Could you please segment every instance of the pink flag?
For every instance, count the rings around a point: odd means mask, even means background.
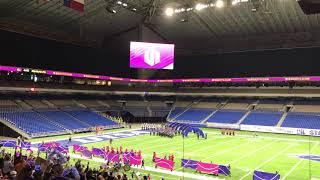
[[[169,160],[156,157],[155,158],[155,166],[158,167],[159,167],[173,171],[174,167],[174,162]]]
[[[196,170],[203,173],[212,174],[218,174],[219,165],[217,164],[206,163],[202,162],[198,162]]]

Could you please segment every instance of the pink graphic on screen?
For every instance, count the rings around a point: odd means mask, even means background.
[[[174,63],[174,44],[163,44],[153,43],[135,42],[131,42],[130,45],[130,67],[133,68],[139,68],[160,69],[173,69]]]

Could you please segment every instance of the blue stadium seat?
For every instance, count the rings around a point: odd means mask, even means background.
[[[212,109],[188,109],[188,110],[176,118],[177,121],[186,121],[195,122],[199,122],[203,120],[211,114],[214,110]]]
[[[65,111],[68,113],[79,120],[84,122],[85,123],[89,124],[93,126],[112,126],[117,125],[119,124],[115,122],[94,112],[86,110],[67,110],[69,111]]]
[[[304,113],[290,112],[286,117],[281,126],[282,127],[302,128],[313,129],[320,129],[320,114],[314,113]]]
[[[51,120],[62,125],[64,127],[71,130],[82,129],[93,127],[88,124],[86,124],[80,121],[78,121],[74,118],[66,113],[58,110],[54,110],[52,111],[40,111],[39,113],[47,117]]]
[[[236,110],[218,110],[214,115],[209,118],[207,122],[220,123],[225,123],[232,124],[236,123],[245,115],[246,111]]]
[[[184,111],[184,109],[180,108],[174,108],[176,109],[172,110],[170,115],[169,118],[171,118],[171,119],[176,117],[178,115]]]
[[[0,114],[0,119],[7,121],[11,124],[33,137],[37,137],[41,136],[57,134],[64,134],[68,132],[67,130],[72,130],[78,132],[87,130],[92,127],[97,126],[107,126],[111,127],[119,124],[115,122],[91,111],[87,110],[71,110],[67,111],[69,115],[64,112],[58,110],[46,109],[38,110],[38,112],[32,110],[28,111],[19,109],[1,109]]]
[[[279,121],[283,113],[283,112],[265,111],[253,111],[247,116],[241,124],[249,125],[253,125],[270,126],[276,126]]]
[[[40,133],[50,133],[62,131],[66,130],[56,124],[53,123],[44,117],[43,117],[36,112],[32,111],[25,112],[21,112],[17,111],[18,112],[1,112],[0,114],[0,118],[6,120],[20,129],[31,135],[31,134]]]

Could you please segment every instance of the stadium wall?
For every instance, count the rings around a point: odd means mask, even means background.
[[[220,128],[235,129],[240,129],[240,125],[236,124],[232,124],[220,123],[207,123],[207,127],[210,128]]]
[[[280,134],[288,134],[297,135],[316,136],[320,136],[320,129],[313,129],[293,128],[281,127],[267,126],[247,125],[230,124],[220,123],[207,123],[207,128],[213,128],[230,129],[234,129],[246,131],[259,132],[275,133]]]
[[[278,127],[263,126],[247,125],[240,125],[240,130],[250,131],[261,132],[277,133],[286,134],[302,135],[313,136],[320,136],[320,130],[318,129],[310,129],[296,128]]]

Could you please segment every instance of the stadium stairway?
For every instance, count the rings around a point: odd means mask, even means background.
[[[118,124],[111,120],[105,117],[100,115],[95,112],[85,109],[80,109],[76,110],[66,110],[65,112],[69,114],[80,121],[85,123],[90,124],[91,127],[100,126],[106,127],[109,126],[117,126]]]
[[[92,126],[79,120],[75,118],[64,112],[57,109],[55,110],[44,111],[40,110],[38,112],[44,116],[45,116],[51,120],[61,125],[72,132],[77,132],[88,131],[91,127]]]
[[[97,99],[97,104],[98,102],[101,106],[110,108],[110,106],[106,103],[102,101],[98,100]]]
[[[193,102],[191,102],[182,112],[178,114],[174,117],[173,117],[169,120],[173,121],[177,119],[175,118],[177,118],[186,112],[190,109],[191,109],[191,108],[193,104]],[[175,109],[174,107],[173,111]],[[171,115],[171,112],[170,113]]]
[[[43,103],[47,105],[48,107],[52,108],[56,108],[56,106],[54,104],[47,100],[41,100],[42,102]]]
[[[147,106],[146,108],[149,116],[150,118],[152,115],[152,111],[150,107],[151,106]]]
[[[75,100],[72,100],[74,103],[80,107],[85,108],[89,108],[87,106]]]
[[[201,121],[201,123],[206,123],[210,117],[211,117],[219,110],[216,110],[214,111]]]
[[[68,133],[72,133],[72,131],[71,131],[67,128],[63,126],[63,125],[52,120],[46,116],[38,112],[39,111],[31,110],[34,112],[39,116],[48,121],[49,124],[53,124],[64,130],[68,131]]]
[[[237,125],[239,125],[245,120],[243,119],[247,119],[245,118],[252,112],[249,110],[237,123]]]
[[[170,121],[170,118],[172,111],[176,108],[173,106],[171,107],[166,119],[168,121]]]
[[[32,107],[23,101],[21,100],[14,100],[17,105],[18,103],[18,106],[24,109],[26,109],[31,110],[32,108]]]
[[[75,120],[79,123],[83,124],[90,127],[94,127],[86,122],[82,121],[76,117],[72,115],[65,111],[61,110],[61,112],[66,113],[64,114],[74,119]]]
[[[288,114],[288,112],[285,112],[282,116],[277,125],[275,126],[280,127],[281,127]]]

